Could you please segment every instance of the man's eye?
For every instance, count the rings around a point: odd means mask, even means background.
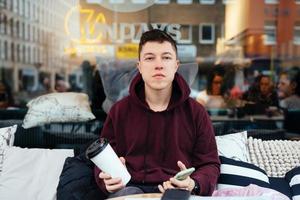
[[[164,56],[163,58],[164,60],[168,60],[173,59],[169,56]]]
[[[153,60],[155,58],[151,57],[146,57],[145,60]]]

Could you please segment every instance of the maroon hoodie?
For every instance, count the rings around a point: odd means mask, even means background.
[[[132,177],[130,181],[138,184],[147,183],[160,184],[172,177],[179,171],[177,161],[181,161],[188,167],[195,167],[196,171],[190,176],[199,183],[200,189],[200,195],[211,195],[215,187],[219,173],[220,167],[214,133],[212,125],[208,115],[204,107],[189,97],[190,90],[187,84],[179,74],[176,74],[173,83],[172,95],[168,107],[165,111],[155,112],[151,110],[145,100],[144,83],[140,73],[133,80],[130,86],[129,95],[115,104],[111,109],[106,120],[100,136],[109,139],[110,143],[116,152],[118,156],[123,156],[126,161],[126,166]],[[98,186],[104,191],[106,191],[103,181],[99,177],[100,170],[96,166],[95,171],[95,176]]]

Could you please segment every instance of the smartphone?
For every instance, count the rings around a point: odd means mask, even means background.
[[[164,193],[161,199],[162,200],[188,200],[191,194],[190,195],[190,191],[186,190],[178,189],[167,189]]]
[[[195,170],[195,168],[193,167],[191,168],[189,168],[181,171],[177,173],[174,177],[175,178],[178,180],[183,180],[185,179],[192,174]]]

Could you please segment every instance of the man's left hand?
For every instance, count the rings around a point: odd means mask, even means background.
[[[173,177],[171,178],[167,181],[163,182],[163,184],[158,186],[159,190],[163,193],[168,189],[172,189],[176,188],[179,189],[183,189],[187,190],[191,192],[193,189],[195,185],[195,183],[193,179],[188,176],[186,179],[182,180],[178,180]],[[177,164],[180,169],[181,170],[187,169],[186,168],[186,166],[180,161],[178,161]]]

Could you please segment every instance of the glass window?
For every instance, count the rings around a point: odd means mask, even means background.
[[[8,42],[6,41],[4,41],[4,59],[7,60],[8,58],[8,49],[9,51],[8,46]]]
[[[9,10],[13,11],[14,7],[14,1],[12,0],[10,0],[11,4],[10,5]]]
[[[213,24],[200,24],[199,31],[199,37],[200,41],[199,42],[203,44],[213,44],[215,40],[215,25]]]
[[[25,62],[26,64],[26,47],[27,46],[23,45],[22,50],[22,62]]]
[[[294,44],[300,45],[300,26],[295,26],[294,29],[294,38],[293,36],[294,40],[293,38]]]
[[[13,10],[15,13],[18,13],[19,9],[19,4],[18,0],[13,0],[14,3],[12,4],[14,5]]]
[[[265,0],[265,3],[268,4],[278,4],[279,0]]]
[[[11,61],[15,61],[15,47],[14,43],[11,43],[11,50],[10,48],[11,52]]]
[[[1,48],[0,55],[0,59],[4,59],[4,51],[2,51],[4,48],[4,42],[2,42],[1,38],[0,40],[0,50]]]
[[[5,28],[5,23],[4,18],[5,20],[5,15],[0,13],[0,33],[4,34],[4,28],[5,30],[4,26]]]
[[[133,2],[131,3],[139,4],[143,4],[147,3],[147,0],[130,0]]]
[[[202,4],[206,4],[210,5],[215,3],[215,0],[200,0],[201,5]]]
[[[193,0],[177,0],[177,3],[180,4],[192,4],[193,2]]]
[[[22,59],[24,59],[23,55],[24,57],[23,51],[23,47],[24,46],[20,45],[20,50],[19,54],[20,58],[20,62],[21,62],[25,61]]]
[[[236,0],[223,0],[223,4],[227,4],[236,3]]]
[[[267,46],[268,45],[276,44],[276,26],[274,25],[266,25],[265,24],[264,29],[265,35],[264,42]]]
[[[16,61],[19,62],[20,62],[20,44],[17,44],[16,49]]]
[[[9,11],[10,7],[11,1],[8,1],[6,0],[6,9],[8,9]]]
[[[0,8],[5,8],[6,6],[6,0],[0,0]]]
[[[192,25],[181,25],[180,28],[180,38],[177,38],[178,43],[181,44],[188,44],[192,43]]]
[[[87,3],[102,3],[102,0],[87,0]]]
[[[110,0],[109,2],[112,4],[120,4],[124,3],[124,0]]]
[[[155,3],[158,4],[169,4],[170,2],[170,0],[155,0]]]
[[[19,0],[18,5],[19,3],[19,12],[20,16],[23,16],[23,0]]]

